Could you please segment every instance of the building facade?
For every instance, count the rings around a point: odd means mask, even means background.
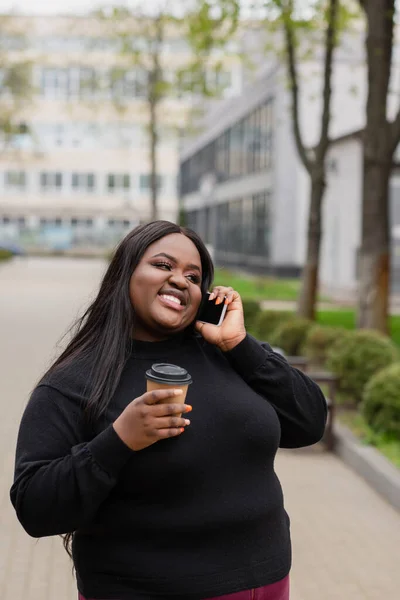
[[[34,92],[19,114],[21,132],[2,144],[0,156],[0,242],[18,242],[26,246],[45,246],[65,248],[75,245],[112,246],[129,228],[150,218],[150,161],[148,125],[148,109],[144,96],[147,75],[137,66],[127,69],[110,33],[99,22],[89,18],[49,17],[21,17],[10,18],[7,34],[2,35],[1,52],[19,60],[29,60],[32,65],[32,81]],[[159,107],[158,177],[159,181],[159,214],[161,218],[176,220],[178,208],[179,133],[186,127],[195,98],[192,94],[176,88],[176,94],[168,96]],[[209,73],[228,96],[238,94],[242,85],[242,68],[236,48],[224,55],[223,66]],[[189,48],[177,32],[172,31],[163,46],[162,59],[167,78],[188,62]],[[0,63],[0,90],[6,69]],[[2,102],[8,102],[3,92]]]
[[[320,274],[321,283],[325,291],[333,296],[352,299],[357,292],[359,277],[359,256],[361,241],[362,211],[363,159],[363,150],[360,130],[336,139],[332,142],[328,156],[327,190],[324,199],[322,218],[323,236],[321,245]],[[397,156],[393,167],[390,185],[390,206],[392,291],[397,294],[400,292],[400,164]]]
[[[241,97],[224,101],[216,112],[209,115],[205,131],[185,147],[181,154],[181,201],[186,213],[187,222],[205,238],[212,248],[217,264],[256,272],[297,276],[301,271],[305,256],[310,187],[310,180],[298,156],[292,131],[291,98],[284,65],[272,60],[256,84],[247,87]],[[359,244],[362,173],[361,168],[362,149],[360,141],[347,134],[364,127],[366,76],[362,36],[356,35],[344,39],[335,57],[330,137],[338,140],[331,148],[327,161],[328,183],[324,209],[321,279],[323,285],[336,293],[354,293],[357,283],[356,262]],[[317,56],[300,65],[300,126],[306,147],[312,148],[318,140],[321,110],[320,95],[322,65]],[[393,78],[394,88],[399,74],[398,65],[395,60]],[[389,112],[393,113],[397,103],[391,99]],[[342,165],[339,174],[334,173],[338,161]]]

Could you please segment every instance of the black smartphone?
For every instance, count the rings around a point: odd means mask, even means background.
[[[199,312],[197,316],[197,320],[205,323],[209,323],[217,326],[221,325],[225,316],[227,308],[227,304],[223,303],[216,305],[215,303],[215,299],[211,301],[209,300],[210,292],[207,292],[202,301]]]

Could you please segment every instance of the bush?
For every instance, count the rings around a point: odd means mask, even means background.
[[[260,303],[254,300],[248,299],[243,299],[242,301],[243,305],[245,321],[246,328],[249,332],[254,333],[256,332],[255,325],[257,319],[261,311]]]
[[[399,356],[398,348],[390,339],[374,331],[361,330],[351,332],[336,341],[328,352],[327,367],[339,376],[339,390],[351,398],[352,403],[357,404],[361,403],[364,387],[372,376],[383,368],[398,360]]]
[[[311,320],[293,317],[281,324],[272,334],[268,342],[273,346],[283,349],[286,354],[294,356],[299,355],[307,335],[310,329],[314,324]]]
[[[0,248],[0,261],[3,261],[11,259],[13,255],[9,250],[2,248]]]
[[[348,335],[348,330],[341,327],[332,327],[316,324],[310,328],[307,334],[301,353],[307,357],[314,366],[325,367],[328,352],[333,344],[337,343],[342,339]]]
[[[373,431],[377,433],[386,433],[394,436],[400,440],[400,363],[395,363],[383,369],[371,378],[364,389],[363,400],[361,407],[362,414]]]
[[[261,341],[269,342],[271,336],[278,326],[279,326],[286,321],[294,318],[293,312],[285,311],[266,310],[260,312],[254,323],[255,335]]]

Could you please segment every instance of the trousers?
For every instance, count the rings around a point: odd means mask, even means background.
[[[206,598],[202,600],[289,600],[289,591],[290,587],[289,582],[289,575],[283,579],[273,584],[271,584],[266,586],[224,595],[211,598]],[[92,598],[86,598],[79,593],[78,600],[97,600]]]

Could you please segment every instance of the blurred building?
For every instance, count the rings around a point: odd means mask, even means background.
[[[347,294],[351,298],[357,290],[359,271],[359,256],[361,240],[361,226],[363,171],[363,159],[362,130],[357,130],[333,140],[329,150],[328,159],[327,186],[323,208],[323,235],[320,260],[321,280],[326,291],[333,296],[345,297]],[[391,260],[392,278],[391,276],[392,290],[397,295],[400,291],[400,154],[397,150],[392,171],[390,186],[390,222],[392,243]]]
[[[76,245],[93,245],[110,246],[134,225],[150,217],[150,171],[147,106],[144,100],[144,75],[140,68],[134,66],[122,75],[120,67],[125,66],[114,41],[103,24],[90,18],[48,17],[21,17],[11,18],[0,40],[2,56],[22,58],[31,61],[35,94],[20,115],[21,125],[20,134],[3,143],[0,154],[0,241],[18,241],[27,246],[44,246],[61,249]],[[158,164],[160,218],[175,220],[178,212],[177,180],[179,167],[179,133],[187,124],[195,99],[193,95],[177,88],[176,95],[163,101],[160,113]],[[242,67],[238,57],[238,48],[233,41],[222,58],[216,58],[222,65],[210,73],[227,96],[239,94],[242,87]],[[162,60],[168,76],[188,62],[189,50],[187,44],[176,31],[171,30],[171,35],[165,40]],[[0,61],[0,90],[2,66]]]
[[[181,154],[180,180],[182,205],[186,213],[187,223],[201,234],[210,245],[219,264],[258,272],[285,275],[300,274],[305,255],[310,183],[309,178],[298,156],[294,141],[290,111],[291,101],[285,66],[278,57],[272,57],[266,64],[257,82],[248,86],[240,97],[223,101],[205,120],[202,134],[186,143]],[[321,282],[338,293],[354,291],[357,279],[357,259],[360,240],[362,165],[362,150],[360,142],[353,141],[353,132],[361,130],[364,124],[366,88],[366,74],[362,35],[354,34],[343,39],[335,57],[330,137],[337,140],[328,157],[328,187],[324,210]],[[322,62],[318,52],[300,64],[300,126],[306,146],[311,149],[317,142],[320,126],[321,103],[320,98]],[[398,63],[396,57],[392,81],[395,90],[398,86]],[[398,95],[392,94],[389,110],[392,114],[397,104]]]

